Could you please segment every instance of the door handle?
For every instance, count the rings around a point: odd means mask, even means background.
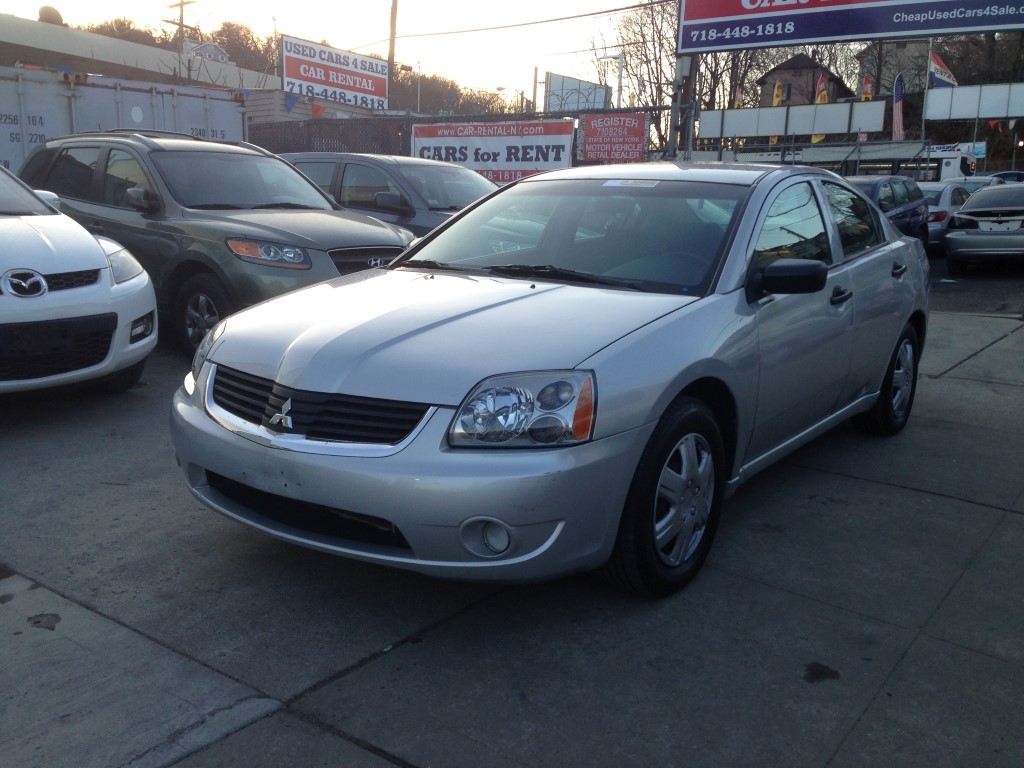
[[[898,262],[894,262],[891,275],[894,277],[900,277],[905,274],[908,270],[907,266]]]
[[[833,291],[832,295],[830,298],[830,302],[834,307],[842,304],[849,300],[853,297],[853,291],[836,286]]]

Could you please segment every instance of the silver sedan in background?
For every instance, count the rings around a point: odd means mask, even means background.
[[[942,253],[944,250],[946,231],[953,214],[959,209],[971,194],[969,190],[960,184],[941,182],[920,182],[919,186],[923,193],[929,209],[928,222],[928,238],[927,245],[928,249]]]
[[[1011,183],[981,188],[973,193],[957,214],[952,218],[947,231],[946,254],[948,272],[952,275],[964,275],[969,264],[976,264],[987,260],[1006,259],[1024,259],[1024,184]]]
[[[235,314],[210,331],[172,405],[172,434],[177,457],[193,495],[215,511],[280,539],[351,558],[446,577],[498,581],[536,580],[600,567],[625,587],[646,595],[669,595],[695,576],[707,556],[726,497],[744,480],[849,417],[867,431],[889,436],[903,429],[910,415],[927,327],[928,262],[920,241],[902,237],[867,199],[831,172],[809,168],[658,163],[583,168],[543,174],[517,182],[459,213],[389,266],[322,283]]]

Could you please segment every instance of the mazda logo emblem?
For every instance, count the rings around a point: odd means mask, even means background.
[[[33,270],[25,269],[16,269],[6,272],[0,280],[0,285],[5,293],[15,296],[26,298],[32,298],[44,295],[49,288],[43,275]]]

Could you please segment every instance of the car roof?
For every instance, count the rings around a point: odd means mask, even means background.
[[[301,160],[361,160],[395,166],[405,165],[436,166],[442,165],[449,166],[457,166],[458,164],[430,159],[408,156],[365,153],[335,152],[313,151],[309,152],[294,152],[280,153],[280,157],[290,161]]]
[[[210,141],[178,132],[162,131],[131,131],[115,129],[107,131],[90,131],[56,137],[47,140],[46,145],[50,147],[70,143],[89,143],[99,141],[110,141],[141,145],[153,150],[215,152],[231,152],[242,154],[272,156],[262,148],[246,142],[231,143]]]
[[[523,178],[519,183],[529,183],[554,179],[659,180],[729,183],[749,186],[770,175],[780,176],[810,174],[840,180],[838,176],[827,170],[808,166],[788,165],[724,163],[712,162],[659,161],[651,163],[639,163],[615,165],[595,165],[551,171]]]

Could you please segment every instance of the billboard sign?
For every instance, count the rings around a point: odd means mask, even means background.
[[[388,62],[378,59],[335,49],[324,45],[282,35],[281,41],[283,88],[287,93],[335,102],[348,106],[383,110],[388,108]]]
[[[646,160],[646,117],[644,113],[632,114],[592,114],[584,115],[581,121],[583,129],[582,158],[585,162],[605,163],[638,162]]]
[[[413,126],[412,146],[413,156],[456,163],[475,170],[496,183],[504,184],[544,171],[570,167],[574,127],[571,121],[531,121],[498,123],[450,123]]]
[[[611,105],[612,91],[611,87],[549,72],[545,76],[545,112],[562,112],[592,109],[608,109]]]
[[[723,50],[874,39],[896,38],[1018,29],[1024,26],[1024,2],[1020,0],[768,0],[680,0],[679,31],[677,51],[680,55]]]

